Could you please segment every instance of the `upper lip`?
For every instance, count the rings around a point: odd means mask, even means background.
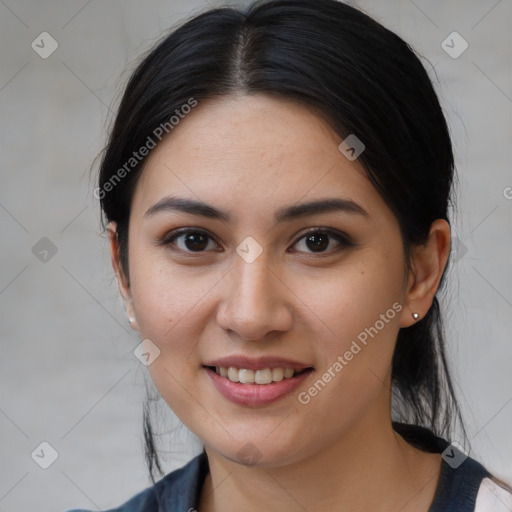
[[[295,370],[299,370],[312,367],[312,365],[305,363],[303,363],[289,359],[271,356],[264,356],[256,358],[249,358],[245,356],[241,356],[233,355],[209,361],[203,364],[203,366],[224,367],[226,368],[233,367],[240,369],[247,369],[256,370],[270,368],[270,369],[277,368],[290,368]]]

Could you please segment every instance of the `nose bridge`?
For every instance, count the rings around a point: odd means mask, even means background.
[[[268,259],[264,253],[250,263],[239,257],[235,262],[227,292],[224,298],[223,312],[219,318],[219,323],[227,330],[235,331],[242,337],[249,340],[255,340],[263,338],[267,332],[275,330],[284,330],[289,328],[291,317],[286,298],[283,293],[284,287],[269,264]]]
[[[271,294],[274,287],[272,282],[276,278],[268,264],[268,259],[262,255],[250,264],[242,259],[236,264],[233,287],[233,292],[242,307],[248,306],[253,307],[256,312],[265,305],[268,307],[272,301]]]

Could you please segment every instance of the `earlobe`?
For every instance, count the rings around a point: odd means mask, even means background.
[[[418,321],[426,315],[431,306],[447,263],[450,250],[450,225],[445,219],[436,219],[431,226],[428,239],[424,244],[413,248],[411,256],[411,264],[412,268],[406,293],[406,312],[402,317],[400,327],[408,327]]]
[[[125,310],[127,316],[131,326],[135,330],[139,330],[136,318],[132,300],[130,287],[128,279],[124,274],[122,267],[121,269],[119,247],[117,233],[117,227],[115,222],[109,222],[107,229],[109,238],[111,258],[112,265],[118,284],[120,294]]]

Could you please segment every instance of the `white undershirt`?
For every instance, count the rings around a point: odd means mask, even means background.
[[[477,496],[475,508],[475,512],[512,512],[512,494],[508,491],[497,484],[489,478],[484,478],[481,483]]]

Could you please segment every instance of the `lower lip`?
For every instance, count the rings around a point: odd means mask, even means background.
[[[233,382],[226,377],[222,377],[212,370],[206,367],[203,367],[217,389],[224,397],[233,402],[240,405],[256,407],[266,405],[274,402],[282,398],[290,393],[298,387],[312,372],[312,370],[307,370],[295,377],[284,379],[280,381],[267,384],[245,384]]]

